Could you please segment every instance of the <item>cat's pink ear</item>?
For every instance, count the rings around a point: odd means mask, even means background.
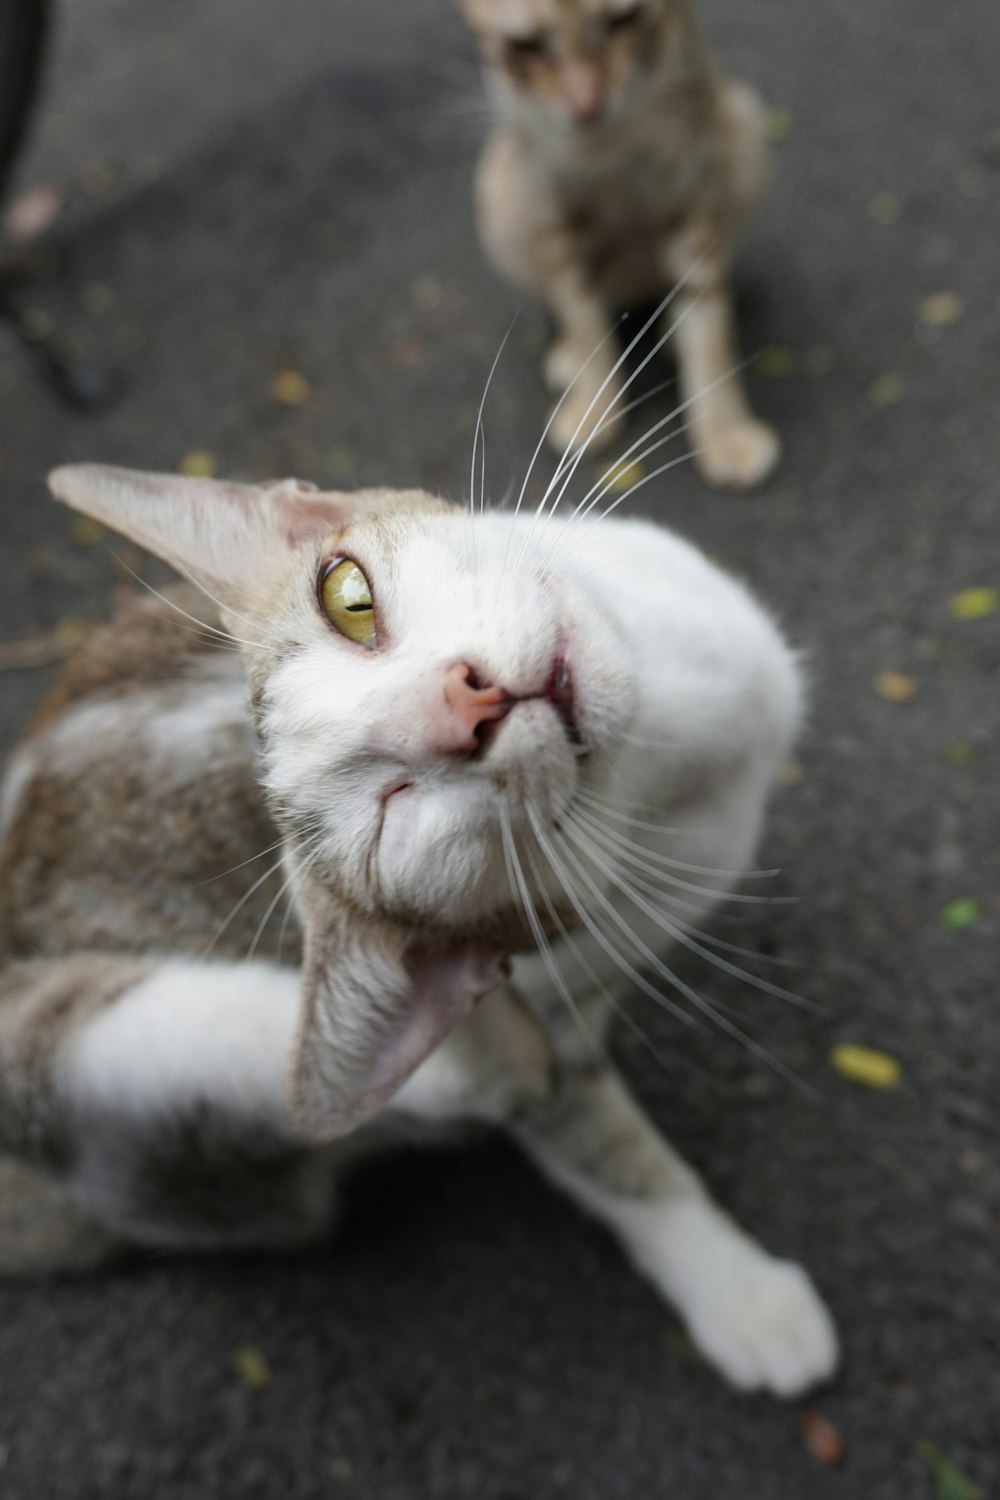
[[[350,496],[318,493],[314,486],[295,480],[260,486],[164,474],[153,474],[108,466],[84,464],[58,467],[48,476],[52,493],[66,504],[103,523],[164,560],[223,602],[233,602],[258,579],[261,567],[274,558],[276,549],[295,547],[315,535],[329,533],[345,525],[352,509]]]
[[[290,1067],[288,1099],[292,1126],[303,1141],[317,1143],[345,1135],[375,1115],[479,999],[503,980],[500,951],[468,941],[419,948],[396,927],[323,908],[323,900],[307,917],[301,1018]]]

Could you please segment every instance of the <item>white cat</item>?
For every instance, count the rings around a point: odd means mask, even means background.
[[[838,1354],[832,1322],[802,1268],[771,1257],[730,1221],[633,1100],[599,1047],[616,995],[637,987],[695,1015],[703,1001],[662,963],[752,859],[771,782],[797,728],[801,690],[793,654],[749,593],[679,538],[647,522],[463,512],[419,491],[322,494],[294,481],[261,488],[85,466],[54,471],[56,495],[167,559],[198,586],[133,606],[85,643],[11,762],[0,819],[0,1269],[12,1272],[94,1263],[126,1246],[292,1245],[326,1233],[341,1164],[406,1125],[476,1118],[509,1128],[544,1171],[617,1234],[630,1256],[679,1312],[705,1355],[736,1385],[791,1396],[832,1373]]]

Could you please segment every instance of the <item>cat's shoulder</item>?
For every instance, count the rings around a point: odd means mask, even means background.
[[[105,699],[185,678],[199,662],[221,656],[230,646],[221,629],[217,606],[193,585],[179,583],[159,593],[128,599],[109,620],[93,629],[70,657],[57,683],[43,701],[28,733],[28,738],[43,732],[70,708],[98,694]]]

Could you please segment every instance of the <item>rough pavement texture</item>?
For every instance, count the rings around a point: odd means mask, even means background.
[[[707,492],[686,466],[642,491],[643,504],[756,583],[809,657],[814,706],[797,782],[780,793],[765,853],[800,900],[737,923],[732,940],[802,962],[795,981],[824,1013],[785,1008],[717,975],[711,990],[820,1096],[808,1099],[721,1035],[692,1044],[658,1015],[636,1014],[678,1066],[666,1074],[639,1048],[620,1049],[637,1089],[729,1206],[773,1248],[806,1260],[836,1311],[844,1337],[844,1372],[816,1401],[847,1441],[841,1470],[822,1468],[801,1444],[796,1409],[735,1395],[684,1353],[673,1321],[611,1245],[497,1141],[381,1163],[356,1182],[330,1249],[286,1259],[153,1259],[87,1280],[0,1288],[0,1493],[8,1500],[358,1496],[366,1500],[659,1500],[926,1500],[943,1493],[917,1445],[930,1441],[992,1496],[1000,1494],[1000,1172],[997,1150],[999,859],[997,854],[1000,616],[962,623],[948,613],[956,590],[1000,583],[1000,282],[1000,123],[996,86],[1000,17],[994,0],[809,6],[706,0],[707,19],[724,58],[792,114],[772,199],[741,264],[744,347],[776,346],[751,384],[759,408],[784,434],[787,461],[761,494],[738,500]],[[100,614],[129,575],[45,498],[40,476],[52,462],[88,457],[167,468],[206,448],[225,472],[429,486],[462,495],[479,390],[518,300],[482,265],[469,220],[469,177],[481,125],[468,44],[444,0],[330,1],[92,0],[62,15],[46,104],[20,183],[55,177],[71,194],[25,302],[129,374],[128,392],[112,413],[86,419],[60,406],[6,329],[0,328],[0,512],[6,565],[0,607],[3,642]],[[487,409],[490,484],[497,496],[522,472],[545,411],[538,369],[545,319],[531,309],[515,327]],[[840,1079],[826,1059],[837,1040],[883,1047],[902,1063],[902,1087],[883,1094]],[[2,672],[2,747],[13,743],[49,672]],[[233,1372],[233,1348],[246,1342],[264,1351],[274,1380],[255,1394]],[[274,372],[290,366],[308,377],[310,400],[287,409],[268,394]],[[964,315],[944,329],[919,318],[920,300],[942,290],[960,296]],[[905,705],[881,701],[871,684],[887,668],[913,676],[920,691]],[[960,896],[980,902],[979,920],[962,932],[942,925],[941,909]]]

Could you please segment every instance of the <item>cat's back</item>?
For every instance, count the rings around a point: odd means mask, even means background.
[[[93,633],[71,660],[12,759],[0,795],[0,949],[6,957],[60,954],[85,948],[108,952],[205,951],[217,933],[218,953],[246,952],[272,894],[267,881],[218,932],[255,880],[276,859],[276,852],[255,860],[278,837],[262,805],[254,773],[254,746],[240,661],[203,596],[185,585],[165,599],[138,600]]]

